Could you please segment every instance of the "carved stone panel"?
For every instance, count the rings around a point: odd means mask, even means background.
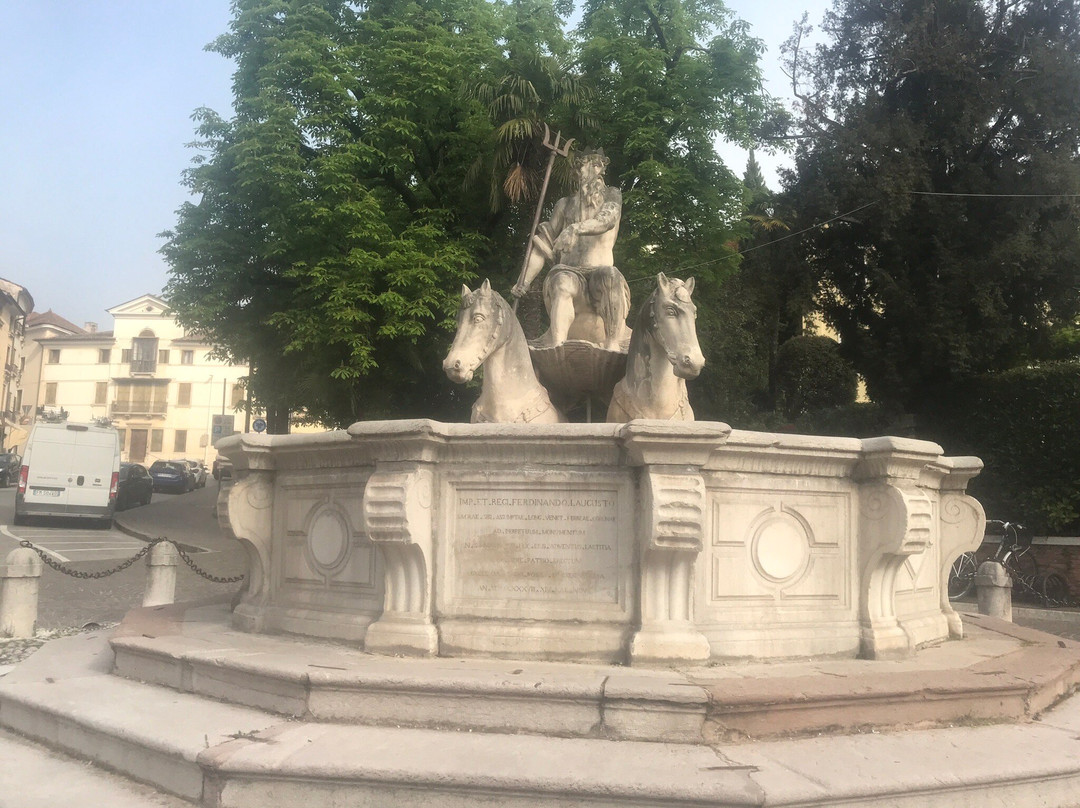
[[[448,537],[441,555],[446,574],[440,577],[440,611],[457,615],[480,614],[518,619],[572,619],[573,615],[609,616],[624,615],[629,611],[628,596],[633,551],[629,486],[614,475],[541,474],[532,480],[459,477],[447,482],[443,500],[447,503],[443,535]]]
[[[708,602],[724,609],[747,607],[793,605],[846,609],[851,605],[852,592],[849,537],[851,520],[850,496],[845,493],[764,492],[748,490],[711,491],[710,503],[708,564],[710,568]]]

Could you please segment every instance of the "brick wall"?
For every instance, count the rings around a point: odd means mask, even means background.
[[[1069,585],[1070,592],[1073,597],[1080,597],[1080,546],[1065,545],[1033,544],[1032,551],[1038,564],[1040,572],[1057,572],[1065,578]]]

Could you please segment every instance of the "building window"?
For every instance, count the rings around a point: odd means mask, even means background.
[[[158,340],[150,329],[144,329],[138,337],[133,339],[132,350],[131,369],[132,373],[153,373],[156,369],[156,365],[158,354]]]
[[[57,402],[57,383],[53,382],[45,383],[45,396],[44,405],[55,406]]]
[[[191,391],[192,387],[191,383],[180,383],[178,387],[177,406],[180,407],[190,407],[191,403]]]
[[[105,405],[107,402],[107,396],[108,382],[95,382],[95,396],[94,405]]]
[[[121,362],[124,364],[130,364],[132,360],[132,349],[122,349],[122,353]]]
[[[59,364],[60,360],[60,349],[48,349],[47,362],[49,364]]]
[[[115,416],[133,415],[138,416],[157,415],[162,416],[167,413],[167,398],[168,388],[166,384],[157,383],[153,380],[118,381],[115,385],[111,414]]]
[[[158,353],[158,360],[157,360],[159,364],[169,364],[170,350],[159,350]]]
[[[99,349],[98,364],[109,364],[111,361],[111,349],[106,348],[104,349]]]
[[[232,401],[231,405],[234,409],[240,406],[240,405],[244,400],[244,386],[241,384],[234,384],[232,390]]]
[[[186,451],[187,435],[187,430],[176,430],[174,437],[174,452],[181,453]]]
[[[163,435],[164,431],[161,429],[152,429],[151,431],[150,452],[159,453],[162,451],[163,441]]]
[[[192,350],[182,350],[181,355],[181,364],[186,365],[193,365],[194,351]]]

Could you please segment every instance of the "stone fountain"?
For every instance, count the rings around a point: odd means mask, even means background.
[[[1080,645],[975,615],[961,619],[946,595],[951,561],[981,543],[984,510],[965,490],[982,465],[976,457],[947,457],[937,444],[889,436],[865,440],[749,432],[694,418],[685,390],[703,363],[694,327],[693,281],[663,276],[629,334],[627,288],[611,257],[622,197],[602,183],[603,156],[587,152],[579,193],[560,201],[537,237],[516,295],[551,261],[545,294],[553,329],[529,346],[511,308],[488,282],[462,292],[458,334],[443,367],[462,383],[483,367],[484,383],[469,425],[423,420],[364,422],[320,435],[235,435],[217,446],[234,464],[234,482],[218,498],[220,525],[247,551],[248,580],[236,599],[133,610],[114,634],[55,641],[0,683],[0,725],[210,808],[262,808],[268,805],[619,807],[955,805],[1073,806],[1080,787],[1075,704],[1051,709],[1080,683]],[[560,410],[585,396],[607,405],[609,423],[568,423]]]

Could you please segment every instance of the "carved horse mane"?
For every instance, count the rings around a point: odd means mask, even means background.
[[[629,346],[626,375],[614,388],[606,421],[620,423],[639,418],[693,421],[694,415],[688,400],[685,380],[696,378],[705,363],[696,335],[696,308],[690,298],[696,282],[691,278],[687,280],[669,279],[661,272],[657,277],[657,287],[639,312]]]
[[[443,364],[444,370],[452,381],[462,383],[470,381],[478,367],[484,366],[482,391],[472,410],[471,422],[528,423],[552,423],[564,421],[564,417],[552,404],[546,390],[537,380],[524,333],[509,304],[486,281],[474,292],[463,286],[454,342]]]

